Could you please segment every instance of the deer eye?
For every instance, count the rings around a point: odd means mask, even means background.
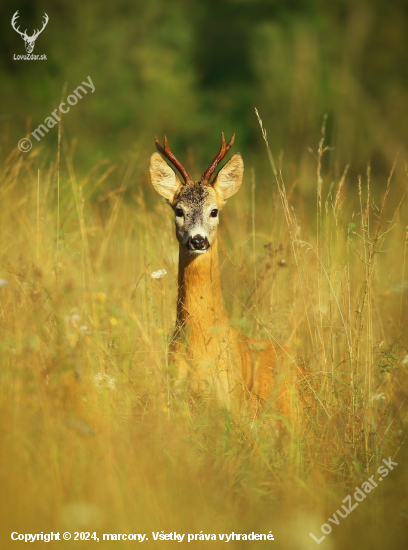
[[[176,208],[175,211],[176,216],[179,217],[183,217],[183,210],[180,208]]]
[[[210,216],[215,218],[216,217],[218,216],[218,209],[213,209],[210,214]]]

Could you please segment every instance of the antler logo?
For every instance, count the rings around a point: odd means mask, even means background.
[[[35,45],[35,42],[39,35],[44,29],[47,24],[49,19],[47,14],[45,13],[44,17],[44,21],[41,30],[36,30],[31,37],[27,35],[27,30],[24,31],[24,33],[20,32],[19,27],[16,28],[16,24],[18,16],[18,12],[17,10],[12,19],[11,24],[13,28],[16,32],[20,34],[25,42],[25,48],[28,53],[32,53]]]

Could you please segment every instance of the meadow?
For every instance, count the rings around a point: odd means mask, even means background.
[[[229,540],[234,549],[270,546],[287,550],[398,549],[407,547],[408,281],[408,116],[408,13],[406,0],[284,0],[166,0],[100,2],[20,0],[18,5],[0,4],[0,550],[23,546],[10,534],[73,533],[71,540],[29,543],[37,547],[128,549],[138,543],[133,540],[103,540],[103,534],[147,534],[143,545],[163,547],[176,542],[155,540],[152,533],[186,534],[182,544],[218,547],[232,533],[273,535],[275,541]],[[148,167],[156,136],[169,138],[173,152],[197,179],[219,149],[221,134],[237,136],[231,154],[240,151],[245,163],[244,183],[221,212],[218,242],[224,302],[232,324],[248,337],[267,339],[287,350],[286,366],[293,375],[287,390],[291,403],[291,416],[282,419],[270,398],[260,415],[233,415],[209,401],[198,401],[174,388],[167,353],[175,322],[178,249],[171,209],[149,184]],[[16,148],[87,78],[92,80],[95,92],[86,94],[28,153]],[[10,23],[17,9],[20,29],[32,33],[49,19],[33,51],[45,61],[22,61],[25,43]],[[96,534],[99,540],[74,540],[74,532]],[[205,540],[204,535],[224,535],[224,540]],[[162,279],[151,276],[160,270],[167,271]],[[348,514],[348,494],[354,504]]]
[[[121,169],[105,159],[86,171],[75,169],[75,143],[68,142],[60,127],[57,155],[40,156],[38,148],[25,154],[14,149],[1,162],[0,210],[1,238],[0,278],[1,346],[0,403],[1,548],[13,548],[22,543],[10,541],[10,533],[72,532],[147,533],[149,546],[155,544],[150,533],[273,533],[274,543],[231,541],[237,548],[274,544],[279,548],[304,549],[317,547],[309,532],[322,537],[320,526],[391,456],[398,465],[368,497],[327,535],[321,548],[402,548],[406,542],[408,472],[407,467],[407,264],[408,228],[407,166],[401,156],[388,166],[388,176],[372,174],[370,166],[359,176],[349,175],[347,166],[325,171],[325,158],[333,154],[325,137],[325,120],[307,162],[294,178],[281,156],[274,157],[267,140],[268,120],[259,121],[267,171],[247,162],[243,187],[221,212],[219,244],[224,299],[232,321],[247,336],[263,337],[288,348],[290,367],[296,375],[289,390],[294,408],[279,437],[274,429],[277,418],[272,402],[266,403],[262,415],[234,417],[210,402],[197,403],[173,390],[167,362],[167,349],[175,320],[177,252],[171,209],[150,188],[147,171],[148,161],[136,146]],[[76,548],[96,544],[114,548],[130,548],[134,541],[102,542],[48,542],[49,547]],[[168,275],[154,280],[151,273],[164,268]],[[305,178],[313,192],[303,193],[300,185]],[[195,547],[219,543],[194,541]]]

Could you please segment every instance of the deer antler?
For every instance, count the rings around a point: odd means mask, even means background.
[[[14,30],[18,33],[24,38],[27,36],[27,30],[23,33],[20,31],[18,26],[17,29],[15,25],[19,16],[18,13],[18,9],[15,14],[13,16],[11,23]]]
[[[178,159],[174,155],[171,151],[168,144],[167,137],[164,137],[164,147],[160,145],[157,136],[155,136],[155,143],[158,150],[161,153],[175,166],[182,176],[186,184],[193,184],[193,180],[187,171]]]
[[[201,179],[201,185],[208,185],[211,177],[217,166],[226,155],[229,150],[233,144],[235,137],[235,132],[233,135],[228,144],[226,145],[224,134],[222,132],[222,142],[221,147],[219,152],[213,161],[204,173]]]
[[[41,29],[41,30],[36,29],[38,30],[33,34],[32,38],[35,38],[35,40],[44,29],[47,24],[49,19],[47,14],[44,11],[45,15],[43,16],[45,19],[45,20]]]

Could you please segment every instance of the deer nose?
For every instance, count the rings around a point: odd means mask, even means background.
[[[194,237],[190,237],[189,242],[191,248],[195,250],[205,250],[209,247],[209,243],[207,237],[204,237],[200,235],[195,235]]]

